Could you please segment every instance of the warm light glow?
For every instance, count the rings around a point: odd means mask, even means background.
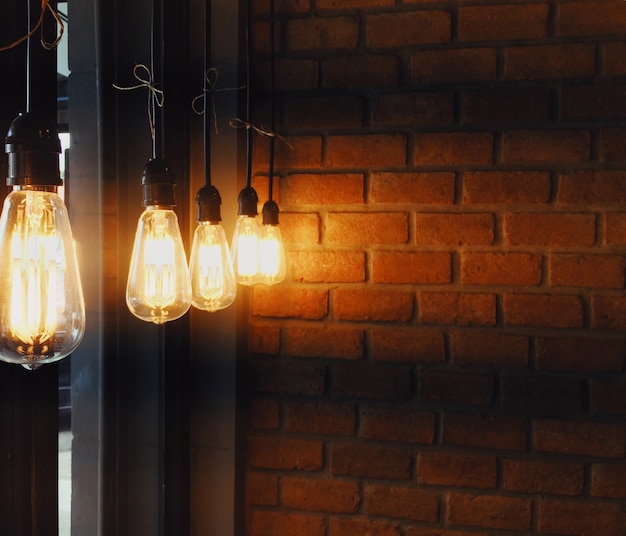
[[[190,268],[192,284],[192,305],[200,310],[215,311],[226,308],[233,303],[236,297],[236,282],[231,260],[230,249],[223,229],[221,225],[208,222],[199,222],[194,235],[191,255]]]
[[[0,223],[0,360],[22,364],[29,368],[35,368],[41,364],[56,361],[70,354],[79,344],[84,334],[85,326],[85,311],[73,240],[66,207],[56,192],[23,190],[18,187],[5,200]]]
[[[260,246],[260,270],[262,278],[261,282],[270,285],[278,283],[284,280],[286,275],[286,264],[284,247],[280,230],[279,225],[265,225],[263,228],[263,234]]]
[[[191,303],[191,288],[188,268],[177,217],[173,210],[147,207],[139,219],[133,250],[126,291],[126,301],[131,312],[140,319],[158,324],[177,319],[186,313]]]
[[[233,243],[233,265],[235,272],[237,282],[246,285],[250,285],[260,282],[260,244],[262,236],[262,228],[258,221],[255,217],[247,216],[240,216],[237,221],[234,234]]]

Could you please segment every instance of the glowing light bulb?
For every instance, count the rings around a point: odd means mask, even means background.
[[[251,285],[260,282],[260,247],[262,236],[262,227],[255,217],[242,215],[238,218],[235,228],[233,242],[233,266],[235,271],[237,282],[244,285]]]
[[[284,247],[281,232],[278,225],[264,225],[262,238],[260,244],[260,262],[261,282],[271,286],[284,280],[286,276],[286,263]]]
[[[140,319],[160,324],[179,318],[187,312],[191,303],[191,288],[189,272],[177,217],[174,211],[170,209],[155,208],[148,206],[139,219],[134,243],[126,291],[126,301],[130,311]]]
[[[190,266],[192,289],[192,305],[200,310],[215,311],[226,308],[233,303],[236,297],[237,288],[235,276],[232,265],[230,251],[224,230],[220,224],[215,224],[207,221],[198,223],[194,236],[191,255]]]
[[[0,221],[0,360],[21,364],[32,370],[42,364],[56,361],[70,354],[79,344],[83,337],[85,329],[85,311],[81,284],[72,234],[66,207],[56,191],[35,190],[22,186],[16,186],[5,200]]]

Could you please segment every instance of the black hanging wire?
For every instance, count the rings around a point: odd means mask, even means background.
[[[252,179],[253,134],[252,121],[252,66],[253,44],[252,27],[253,29],[253,19],[252,0],[247,0],[247,7],[246,34],[246,137],[247,146],[246,155],[246,186],[241,191],[238,198],[239,206],[238,215],[242,216],[255,217],[258,213],[257,209],[258,199],[258,195],[251,185]]]
[[[278,205],[273,199],[274,167],[275,143],[276,139],[275,102],[275,4],[274,0],[269,0],[269,34],[270,54],[269,65],[270,69],[268,86],[269,98],[270,131],[269,142],[269,158],[268,181],[268,200],[263,207],[263,225],[278,225],[279,221],[278,217],[279,211]]]
[[[209,77],[212,51],[211,48],[211,26],[212,22],[211,11],[211,0],[205,0],[204,67],[203,97],[204,109],[203,125],[204,145],[204,166],[205,182],[198,192],[196,197],[197,213],[197,222],[207,222],[216,223],[221,222],[221,199],[218,189],[211,184],[211,118],[210,111],[212,103],[211,100],[211,93],[212,89]]]

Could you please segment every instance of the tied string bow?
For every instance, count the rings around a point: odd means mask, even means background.
[[[40,42],[44,49],[48,50],[52,50],[56,48],[60,42],[63,36],[65,27],[63,22],[57,11],[50,5],[49,0],[41,0],[41,12],[38,20],[34,27],[26,34],[12,43],[8,45],[0,47],[0,52],[9,50],[16,47],[23,42],[27,40],[35,34],[39,30],[41,29]],[[55,20],[58,28],[58,36],[54,40],[50,42],[45,39],[43,35],[43,22],[47,11],[49,11]]]
[[[205,88],[202,94],[195,97],[192,102],[192,110],[198,115],[203,115],[207,110],[205,109],[207,105],[210,106],[215,132],[217,134],[219,134],[217,122],[217,117],[214,99],[214,94],[219,92],[240,90],[246,87],[242,86],[230,88],[216,88],[219,75],[217,68],[208,68],[205,72]],[[204,108],[200,109],[198,105],[199,101],[207,102]],[[205,100],[204,96],[208,96],[209,98]]]
[[[147,112],[152,139],[154,142],[155,136],[155,129],[153,113],[153,103],[161,109],[164,105],[164,92],[155,86],[152,73],[148,67],[143,64],[136,64],[133,70],[133,75],[139,83],[133,86],[124,87],[113,84],[114,89],[125,91],[130,91],[142,88],[148,88],[147,108]],[[142,77],[144,73],[146,76]]]

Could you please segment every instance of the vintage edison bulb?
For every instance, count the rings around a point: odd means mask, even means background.
[[[218,223],[214,223],[207,221],[199,221],[194,234],[190,263],[190,267],[192,287],[192,305],[199,309],[213,312],[227,307],[233,303],[236,297],[237,289],[236,281],[231,261],[230,250],[223,227]]]
[[[133,249],[126,290],[126,300],[128,308],[134,315],[142,320],[160,324],[180,318],[189,310],[191,302],[191,288],[189,271],[177,217],[173,209],[148,206],[139,218]]]
[[[79,344],[83,337],[85,329],[85,309],[73,238],[66,207],[54,188],[33,188],[26,186],[14,186],[14,190],[6,197],[0,221],[0,360],[21,364],[32,370],[42,364],[56,361],[70,354]]]
[[[277,225],[264,225],[262,238],[260,244],[260,264],[261,282],[271,286],[284,280],[286,275],[286,265],[285,252],[280,227]]]
[[[262,236],[262,228],[256,217],[252,216],[240,215],[236,223],[233,240],[233,266],[235,273],[237,282],[244,285],[252,285],[260,282],[260,247]]]

